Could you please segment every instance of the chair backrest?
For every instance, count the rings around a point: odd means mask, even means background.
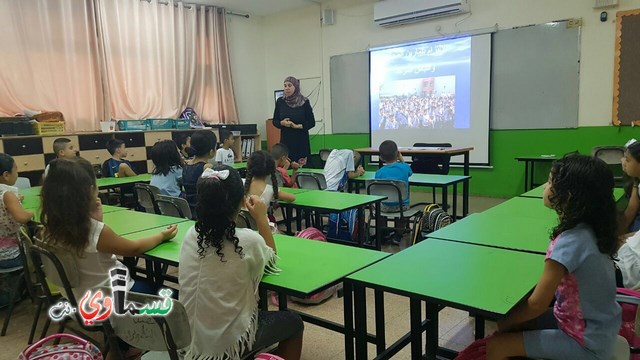
[[[156,202],[160,214],[170,216],[191,219],[192,217],[191,211],[188,202],[183,198],[164,195],[156,195]]]
[[[240,210],[240,211],[237,218],[236,225],[239,228],[247,228],[255,230],[257,230],[257,224],[255,220],[247,210]]]
[[[46,284],[46,278],[63,291],[65,296],[72,306],[77,307],[77,300],[74,295],[73,291],[73,287],[79,285],[79,277],[74,256],[71,251],[57,247],[47,245],[37,238],[34,238],[35,243],[30,246],[29,252],[31,256],[39,282]]]
[[[190,327],[187,314],[183,304],[176,300],[172,300],[172,307],[170,312],[163,316],[133,315],[117,316],[110,317],[110,322],[116,336],[130,345],[141,350],[152,351],[169,351],[170,359],[178,359],[177,350],[189,346],[191,342],[191,338]],[[161,296],[129,292],[126,295],[128,301],[140,304],[147,304],[156,301],[165,301]]]
[[[276,179],[278,187],[282,187],[284,183],[284,181],[281,173],[279,172],[281,171],[276,171],[275,174]],[[273,186],[271,176],[267,176],[265,179],[265,183],[266,183]],[[246,179],[243,179],[243,183],[244,185],[244,180]]]
[[[139,205],[144,208],[147,213],[152,213],[157,214],[160,212],[156,203],[155,199],[157,195],[160,195],[160,190],[156,187],[148,184],[136,183],[134,186],[136,193]]]
[[[20,189],[24,189],[31,188],[31,183],[29,178],[23,177],[18,177],[16,182],[14,186]]]
[[[620,165],[622,157],[624,157],[625,148],[621,146],[598,146],[593,148],[592,152],[592,156],[593,156],[602,160],[606,163],[610,165]]]
[[[296,177],[296,181],[298,188],[305,189],[318,190],[322,190],[326,189],[327,185],[326,184],[326,180],[323,174],[319,173],[299,172]]]
[[[451,155],[443,154],[421,154],[412,156],[412,163],[411,165],[413,172],[418,173],[437,174],[441,174],[445,175],[449,173]],[[436,147],[441,148],[452,147],[452,144],[448,143],[414,143],[413,147]]]
[[[326,162],[329,156],[329,155],[333,149],[320,149],[319,151],[319,155],[320,159],[324,162]]]
[[[387,198],[385,202],[401,203],[408,195],[406,185],[403,181],[397,180],[368,180],[365,182],[367,190],[367,194],[371,195],[386,196]]]

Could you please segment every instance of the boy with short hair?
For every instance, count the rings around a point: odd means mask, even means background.
[[[401,205],[404,210],[409,208],[409,177],[413,174],[410,166],[404,162],[404,160],[395,142],[391,140],[387,140],[380,144],[379,149],[380,156],[385,165],[375,172],[375,179],[392,180],[399,180],[405,182],[407,191],[407,197],[403,200],[401,204],[390,202],[382,202],[382,211],[389,212],[394,212],[399,211]]]
[[[215,161],[219,166],[220,164],[230,166],[234,165],[235,155],[231,147],[235,142],[235,138],[231,131],[224,129],[220,130],[220,135],[222,143],[222,147],[216,151]]]
[[[289,149],[283,144],[279,143],[272,146],[271,150],[271,154],[275,161],[276,165],[276,169],[280,174],[283,180],[283,186],[286,187],[297,188],[296,182],[297,172],[300,166],[297,162],[292,161],[288,158],[289,154]],[[291,177],[288,174],[288,170],[290,166],[293,170]]]
[[[69,159],[74,158],[78,155],[70,139],[66,138],[57,138],[53,143],[53,151],[57,158],[67,158]],[[43,177],[47,176],[49,169],[49,165],[48,163],[44,172]]]
[[[193,158],[190,153],[191,141],[191,136],[187,134],[181,134],[177,136],[176,141],[179,150],[182,158],[185,161],[189,160]]]
[[[103,177],[125,177],[136,176],[137,174],[133,171],[131,163],[126,159],[127,153],[125,142],[122,140],[116,138],[108,140],[107,144],[107,149],[112,157],[103,163],[102,168]]]
[[[327,186],[327,190],[338,191],[344,188],[349,180],[363,175],[365,171],[361,164],[360,166],[361,155],[356,151],[346,149],[342,150],[334,149],[330,153],[325,164],[323,172]]]

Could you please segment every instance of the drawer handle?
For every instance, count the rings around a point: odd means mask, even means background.
[[[24,162],[23,165],[26,166],[28,165],[28,162]]]
[[[96,160],[97,159],[101,158],[99,156],[95,156]]]
[[[94,140],[94,143],[97,144],[98,142],[98,140]]]
[[[26,148],[26,145],[24,144],[23,143],[22,148]]]

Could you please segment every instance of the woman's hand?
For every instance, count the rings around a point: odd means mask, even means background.
[[[281,125],[287,127],[291,127],[295,124],[289,119],[291,118],[286,118],[281,121]]]
[[[297,129],[303,129],[303,125],[301,124],[295,124],[291,123],[293,124],[292,127],[292,128]]]

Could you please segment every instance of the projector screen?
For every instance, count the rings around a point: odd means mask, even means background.
[[[470,154],[470,162],[474,164],[489,164],[489,109],[491,54],[491,34],[401,45],[370,50],[370,134],[371,146],[377,146],[385,140],[393,140],[401,147],[411,147],[415,143],[451,143],[453,147],[474,147]],[[453,162],[462,162],[462,158],[453,158]]]

